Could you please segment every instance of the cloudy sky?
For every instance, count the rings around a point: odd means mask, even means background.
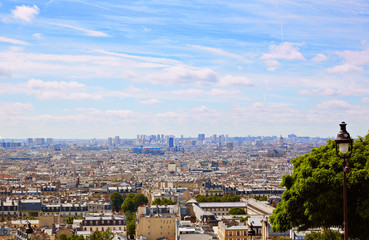
[[[6,138],[48,137],[59,138],[105,138],[118,135],[122,138],[134,137],[138,134],[166,134],[195,136],[199,133],[212,134],[227,134],[231,136],[287,135],[293,133],[299,136],[335,136],[339,129],[338,123],[346,120],[351,136],[364,135],[369,131],[369,2],[365,0],[337,1],[333,0],[298,0],[258,0],[252,1],[230,0],[225,1],[209,0],[153,0],[131,1],[58,0],[40,1],[0,0],[0,137]]]

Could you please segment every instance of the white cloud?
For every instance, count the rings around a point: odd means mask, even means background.
[[[0,117],[5,118],[5,117],[14,116],[24,115],[26,111],[30,111],[33,110],[33,105],[29,103],[20,103],[4,102],[0,102]]]
[[[251,80],[246,77],[241,76],[237,76],[227,75],[221,78],[220,77],[219,83],[216,85],[223,86],[232,86],[236,85],[241,86],[252,86],[253,84]]]
[[[327,60],[327,56],[323,55],[325,54],[320,53],[318,54],[313,58],[311,60],[314,62],[319,62]]]
[[[321,103],[316,106],[319,109],[348,109],[352,108],[352,105],[351,105],[345,101],[341,100],[328,100],[330,101],[325,101]]]
[[[64,90],[73,89],[82,88],[86,85],[73,81],[71,82],[59,81],[61,82],[55,81],[48,81],[50,82],[39,80],[41,79],[31,79],[25,84],[27,88],[31,89],[50,90]]]
[[[187,84],[206,85],[210,85],[215,84],[218,80],[217,74],[209,68],[197,68],[184,65],[178,65],[162,69],[160,72],[154,72],[147,75],[142,79],[135,79],[141,81],[147,81],[153,84],[161,84],[165,85],[177,83],[175,84]]]
[[[87,29],[76,26],[71,25],[67,24],[53,23],[48,23],[48,24],[57,26],[62,27],[68,28],[82,32],[86,35],[88,36],[101,37],[108,37],[109,35],[103,32],[92,30]]]
[[[37,79],[30,79],[28,82],[16,84],[0,83],[0,95],[5,94],[23,94],[32,95],[41,100],[50,100],[54,99],[65,100],[99,100],[103,98],[100,94],[93,94],[81,91],[78,91],[86,86],[77,82],[52,81],[48,82]]]
[[[24,41],[19,40],[5,37],[0,36],[0,42],[4,42],[18,45],[28,45],[30,44]]]
[[[222,49],[215,48],[202,46],[196,45],[187,45],[193,48],[205,51],[221,56],[223,56],[236,59],[244,63],[250,63],[251,61],[240,55],[228,52]]]
[[[142,76],[139,75],[133,76],[132,80],[139,82],[149,82],[153,84],[157,84],[168,85],[174,84],[191,85],[193,84],[199,86],[222,86],[220,87],[229,86],[252,86],[253,84],[249,78],[242,76],[235,76],[231,75],[219,76],[216,72],[209,68],[203,68],[193,67],[186,65],[182,64],[168,67],[152,73]]]
[[[358,66],[349,64],[346,64],[342,65],[338,65],[327,69],[327,72],[334,73],[340,73],[355,72],[359,72],[363,71],[363,67]]]
[[[145,100],[139,101],[140,104],[147,105],[152,105],[156,104],[161,103],[161,101],[157,99],[147,99],[149,100]]]
[[[42,34],[40,33],[35,33],[32,35],[34,38],[41,39],[42,38]]]
[[[12,11],[12,16],[16,19],[20,19],[23,21],[27,22],[31,22],[35,16],[39,14],[39,8],[35,5],[31,6],[33,7],[27,7],[29,6],[21,5],[23,6],[18,6],[13,10]]]
[[[343,60],[342,64],[335,66],[326,70],[329,72],[334,73],[338,73],[355,72],[362,71],[364,70],[363,66],[365,66],[369,65],[369,47],[366,47],[366,49],[362,51],[356,51],[346,50],[341,52],[337,52],[337,55],[341,57]]]
[[[240,93],[240,91],[236,89],[232,90],[222,89],[214,88],[208,91],[200,89],[189,89],[173,91],[173,94],[180,95],[199,96],[233,96]]]
[[[366,103],[369,104],[369,97],[364,97],[361,101],[362,103]]]
[[[275,71],[280,65],[280,63],[278,61],[270,59],[266,60],[264,61],[266,62],[264,62],[267,67],[268,67],[267,70],[270,71]]]
[[[273,59],[292,60],[305,60],[305,59],[300,51],[298,47],[302,45],[301,44],[288,42],[284,42],[279,45],[271,45],[269,48],[270,52],[262,54],[261,59],[267,60],[268,59]]]

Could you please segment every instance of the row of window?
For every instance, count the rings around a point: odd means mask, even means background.
[[[124,223],[124,221],[122,220],[83,220],[83,223],[82,224],[87,226],[96,225],[123,225]]]
[[[236,231],[234,235],[233,232],[234,231],[228,231],[228,236],[247,236],[247,231]]]
[[[93,232],[94,230],[95,228],[95,230],[104,231],[109,228],[113,230],[122,230],[122,227],[113,227],[111,228],[109,227],[105,229],[104,227],[99,228],[99,227],[94,228],[92,227],[86,228],[88,227],[84,227],[84,231],[88,231],[89,228],[89,231]]]

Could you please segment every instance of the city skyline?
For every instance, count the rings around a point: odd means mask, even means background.
[[[293,133],[299,136],[321,137],[334,136],[338,131],[340,122],[345,121],[352,137],[368,133],[369,107],[369,46],[368,19],[369,3],[365,1],[338,2],[334,1],[257,1],[253,2],[229,1],[225,2],[189,1],[135,1],[118,4],[111,1],[50,0],[46,1],[0,1],[0,138],[12,138],[45,137],[71,139],[105,138],[118,135],[133,139],[139,134],[159,133],[197,137],[199,131],[209,136],[214,133],[232,136],[286,136]]]

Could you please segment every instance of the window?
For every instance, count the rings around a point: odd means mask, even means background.
[[[237,236],[240,236],[240,231],[237,231]]]

